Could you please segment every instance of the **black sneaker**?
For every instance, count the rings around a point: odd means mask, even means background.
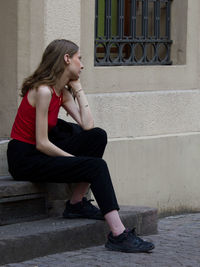
[[[101,212],[98,208],[91,204],[91,201],[94,201],[92,200],[88,200],[84,197],[81,202],[79,202],[75,204],[70,204],[70,201],[67,201],[65,211],[64,209],[63,216],[65,218],[73,218],[71,219],[78,218],[86,218],[91,219],[104,220],[104,218]]]
[[[111,232],[108,236],[108,240],[104,246],[110,250],[125,252],[129,253],[144,252],[148,252],[153,249],[155,247],[153,243],[145,241],[140,238],[136,235],[135,229],[131,230],[133,231],[127,230],[126,229],[123,233],[115,237]]]

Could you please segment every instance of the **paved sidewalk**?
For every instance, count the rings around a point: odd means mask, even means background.
[[[177,267],[181,266],[188,267],[200,267],[200,213],[195,214],[191,214],[167,217],[159,220],[158,227],[159,231],[157,235],[152,235],[145,238],[152,240],[155,244],[156,247],[152,253],[129,254],[113,252],[108,251],[102,246],[93,247],[77,251],[61,253],[35,259],[21,263],[4,265],[7,267],[136,267],[140,266],[157,267]]]

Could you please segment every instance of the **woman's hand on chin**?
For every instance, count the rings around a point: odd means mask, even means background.
[[[81,82],[80,84],[80,79],[76,79],[78,80],[71,80],[68,84],[68,86],[72,88],[73,91],[76,91],[82,89]]]

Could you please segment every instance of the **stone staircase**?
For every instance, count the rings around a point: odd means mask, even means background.
[[[71,186],[58,184],[35,184],[28,182],[22,182],[14,181],[7,171],[6,152],[8,141],[0,141],[0,265],[27,260],[32,258],[60,252],[74,250],[91,246],[103,244],[106,240],[106,236],[109,230],[104,221],[100,221],[83,219],[71,220],[63,219],[61,215],[63,210],[66,198],[70,198]],[[136,227],[138,233],[142,235],[152,234],[157,232],[157,210],[152,208],[144,207],[131,207],[125,206],[121,208],[120,215],[125,225],[129,228]]]
[[[12,179],[9,174],[8,171],[6,158],[7,140],[3,141],[0,141],[0,226],[3,225],[31,220],[39,219],[47,217],[48,213],[47,212],[47,194],[44,187],[45,186],[33,184],[29,182],[17,182]]]
[[[20,222],[30,220],[39,219],[47,217],[47,207],[46,194],[44,190],[41,186],[37,186],[31,183],[27,182],[19,182],[13,181],[12,177],[1,177],[0,180],[0,226],[2,225]]]

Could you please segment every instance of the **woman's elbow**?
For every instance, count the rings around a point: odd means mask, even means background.
[[[46,147],[46,142],[40,141],[36,141],[36,149],[40,151],[40,152],[44,152]]]
[[[86,123],[83,125],[82,126],[83,129],[86,130],[92,130],[90,129],[94,128],[94,122],[95,121],[91,120],[90,121]]]
[[[36,149],[40,151],[41,153],[42,151],[42,147],[41,143],[36,143]]]

